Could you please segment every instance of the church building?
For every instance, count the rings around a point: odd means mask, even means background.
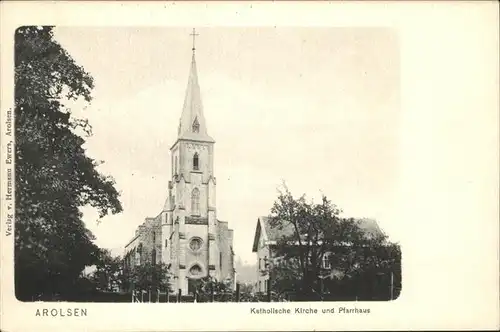
[[[195,56],[194,44],[190,72],[176,140],[170,148],[170,155],[172,167],[171,178],[166,189],[166,200],[161,212],[155,218],[148,218],[137,229],[135,235],[125,247],[125,263],[131,266],[138,265],[148,262],[155,264],[163,262],[170,266],[172,290],[184,294],[193,293],[197,280],[206,276],[214,277],[219,281],[229,281],[233,286],[235,277],[233,243],[233,230],[228,228],[228,223],[217,219],[216,208],[216,179],[214,173],[214,140],[208,133],[203,110]]]

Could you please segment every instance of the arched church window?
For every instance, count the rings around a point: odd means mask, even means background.
[[[198,251],[202,247],[203,241],[202,242],[201,238],[195,237],[191,239],[189,243],[189,248],[193,251]]]
[[[200,266],[196,264],[191,267],[189,271],[190,275],[194,276],[198,276],[201,275],[202,271],[201,267]]]
[[[198,170],[199,168],[199,158],[198,153],[195,153],[193,157],[193,168],[194,170]]]
[[[198,188],[194,188],[192,192],[191,203],[191,214],[194,215],[199,215],[200,213],[200,193]]]
[[[179,157],[175,156],[174,171],[174,175],[177,175],[178,173],[178,158]]]
[[[140,265],[141,264],[142,250],[142,244],[139,244],[139,245],[135,251],[135,255],[136,265]]]
[[[198,133],[199,131],[199,123],[197,117],[196,117],[194,121],[192,126],[192,130],[194,133]]]

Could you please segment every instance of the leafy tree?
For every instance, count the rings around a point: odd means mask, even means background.
[[[275,259],[270,263],[268,264],[268,268],[265,273],[270,275],[271,289],[279,299],[283,298],[286,299],[288,294],[294,292],[302,287],[301,280],[300,265],[298,260],[289,257],[286,259]]]
[[[97,290],[106,291],[114,291],[117,287],[121,288],[123,271],[122,270],[123,263],[120,257],[113,257],[109,250],[100,250],[99,256],[95,265],[96,269],[92,274],[90,279],[95,285]]]
[[[159,288],[163,293],[168,289],[169,292],[173,292],[172,291],[169,281],[171,276],[168,265],[164,263],[157,264],[153,264],[150,262],[146,262],[146,263],[124,270],[121,283],[124,289],[143,290],[151,290],[155,291]]]
[[[296,199],[285,186],[285,190],[280,192],[272,208],[269,222],[274,229],[281,233],[276,244],[272,246],[272,258],[267,272],[271,277],[271,289],[279,294],[292,291],[297,294],[297,299],[318,299],[322,298],[325,276],[332,280],[366,277],[381,266],[390,264],[387,259],[382,253],[392,247],[384,234],[374,234],[367,236],[355,219],[340,217],[341,211],[323,195],[320,203],[308,202],[304,195]],[[325,254],[334,269],[324,269],[322,264]]]
[[[227,302],[232,301],[235,297],[232,287],[232,283],[230,280],[226,280],[220,281],[215,278],[210,276],[206,276],[197,280],[196,290],[196,294],[198,301],[203,302],[209,302],[213,300],[221,302]]]
[[[339,224],[339,219],[340,210],[324,197],[319,205],[306,201],[305,194],[296,200],[285,186],[285,192],[281,191],[271,210],[270,221],[271,226],[280,230],[284,230],[274,249],[273,261],[294,262],[297,268],[291,270],[282,264],[275,264],[274,269],[281,271],[294,271],[298,283],[296,291],[301,297],[308,298],[312,296],[315,282],[320,272],[320,268],[323,256],[340,234],[336,234]],[[285,274],[284,280],[290,280]],[[275,281],[279,280],[277,275]]]
[[[399,245],[393,243],[389,243],[385,245],[366,247],[363,253],[355,258],[359,262],[341,278],[337,279],[326,280],[326,288],[336,289],[338,293],[342,293],[341,289],[344,289],[344,296],[355,297],[360,300],[381,299],[385,300],[396,299],[399,295],[401,288],[401,250]],[[345,293],[346,289],[350,293]]]
[[[240,292],[241,294],[250,293],[248,294],[253,293],[253,287],[254,287],[252,283],[248,282],[243,282],[245,283],[240,283]]]
[[[16,142],[15,187],[16,203],[15,236],[15,273],[16,295],[20,300],[30,300],[38,297],[64,293],[73,288],[84,267],[96,263],[99,253],[98,247],[93,242],[93,236],[83,223],[80,207],[90,205],[97,209],[101,217],[111,213],[120,213],[122,209],[113,179],[98,172],[98,163],[86,155],[84,147],[85,139],[81,136],[91,135],[91,127],[86,120],[74,118],[65,103],[80,99],[87,103],[91,102],[91,91],[94,85],[92,77],[54,40],[52,27],[38,27],[30,26],[18,28],[15,35],[15,134]]]

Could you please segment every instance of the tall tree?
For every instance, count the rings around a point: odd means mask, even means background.
[[[300,281],[297,290],[301,297],[310,298],[314,292],[314,287],[320,267],[323,256],[339,237],[340,225],[339,219],[340,210],[323,196],[320,204],[315,204],[307,201],[305,195],[295,199],[286,186],[284,191],[281,191],[271,210],[270,223],[272,227],[284,231],[275,246],[274,260],[274,266],[277,268],[284,265],[277,262],[289,262],[291,258],[297,265],[298,270],[294,274]],[[285,266],[289,271],[289,263]],[[273,280],[279,280],[277,276]],[[279,271],[283,272],[283,267]]]
[[[377,248],[384,248],[387,244],[387,239],[385,235],[379,234],[368,237],[355,219],[340,217],[341,210],[323,195],[320,203],[308,202],[304,195],[296,199],[285,186],[285,190],[280,192],[271,210],[269,222],[281,235],[272,247],[272,252],[271,268],[267,270],[271,277],[271,285],[275,291],[280,292],[293,289],[301,300],[321,297],[322,289],[322,280],[326,273],[337,274],[334,278],[343,277],[351,274],[355,271],[368,271],[370,262],[377,261]],[[323,263],[324,259],[331,262],[335,269],[323,269]]]
[[[82,98],[88,104],[91,100],[91,91],[94,85],[92,77],[54,40],[52,27],[38,27],[30,26],[18,28],[15,35],[15,128],[16,150],[15,181],[16,214],[15,223],[15,280],[17,297],[22,300],[55,294],[62,294],[72,287],[85,266],[95,263],[99,250],[93,242],[94,237],[83,223],[80,207],[90,205],[98,210],[100,217],[123,211],[113,178],[98,173],[98,163],[86,155],[84,147],[85,135],[91,135],[91,128],[87,121],[74,118],[65,103]]]

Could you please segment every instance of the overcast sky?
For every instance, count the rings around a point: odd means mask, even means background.
[[[303,193],[318,200],[323,192],[349,216],[374,218],[394,242],[402,231],[402,223],[397,220],[398,168],[401,154],[399,150],[400,81],[398,37],[390,29],[348,28],[197,28],[197,66],[208,132],[215,140],[215,175],[217,179],[217,217],[234,229],[235,254],[245,262],[254,263],[255,258],[251,250],[257,217],[268,214],[283,180],[297,197]],[[74,28],[58,27],[55,31],[56,40],[94,77],[95,85],[93,102],[85,109],[74,106],[75,116],[88,118],[93,127],[93,135],[86,143],[88,154],[95,159],[106,161],[99,170],[116,178],[124,210],[121,214],[106,217],[97,225],[97,212],[84,208],[84,219],[97,238],[96,243],[119,254],[144,218],[158,216],[164,204],[171,172],[169,149],[175,140],[187,82],[191,57],[191,28]]]

